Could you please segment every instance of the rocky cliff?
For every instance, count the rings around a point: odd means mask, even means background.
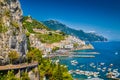
[[[24,35],[24,30],[22,26],[22,12],[19,1],[17,0],[0,0],[0,56],[4,58],[7,58],[7,53],[8,55],[9,51],[14,50],[18,52],[21,56],[25,54],[26,54],[27,48],[27,41],[25,33]]]

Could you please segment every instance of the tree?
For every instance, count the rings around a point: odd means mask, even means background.
[[[17,61],[20,56],[16,51],[10,51],[8,54],[9,60],[10,58],[10,62],[12,65],[13,61]]]
[[[21,80],[30,80],[30,79],[27,72],[23,72],[22,75]]]
[[[13,71],[8,71],[7,75],[5,80],[21,80],[18,78],[16,78]]]
[[[27,56],[28,62],[37,61],[38,61],[39,65],[41,63],[42,55],[42,51],[38,50],[40,49],[32,48],[27,54]]]
[[[80,45],[78,43],[74,43],[73,46],[75,48],[76,48]]]
[[[59,47],[54,47],[52,50],[52,52],[56,52],[54,51],[59,50]]]

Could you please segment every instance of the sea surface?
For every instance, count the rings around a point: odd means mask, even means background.
[[[60,58],[60,63],[63,64],[67,65],[68,69],[69,70],[73,70],[75,71],[77,69],[86,71],[99,72],[99,76],[98,77],[103,79],[104,80],[108,80],[110,79],[106,78],[106,74],[108,73],[108,68],[111,68],[111,71],[115,69],[118,69],[118,72],[120,72],[120,43],[119,41],[117,42],[93,42],[91,43],[94,47],[96,49],[92,50],[78,50],[74,52],[96,52],[100,54],[94,54],[95,57],[93,58],[78,58],[72,57]],[[74,73],[72,74],[73,78],[80,80],[84,80],[88,78],[88,76],[78,74]],[[75,60],[79,63],[75,65],[73,65],[71,63],[72,59],[73,60]],[[97,70],[98,67],[102,69],[101,70]],[[94,65],[94,68],[90,66],[90,65]],[[102,70],[103,68],[107,68],[103,71]],[[104,63],[104,65],[99,65],[102,63]],[[82,66],[84,67],[79,67]]]

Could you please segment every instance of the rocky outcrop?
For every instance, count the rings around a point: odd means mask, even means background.
[[[18,52],[21,56],[26,54],[27,50],[27,42],[26,35],[24,33],[24,28],[23,30],[21,19],[22,21],[22,12],[19,1],[17,0],[0,0],[0,56],[4,57],[5,58],[6,58],[9,51],[14,50]]]

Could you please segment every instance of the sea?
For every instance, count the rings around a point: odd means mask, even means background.
[[[73,52],[95,52],[100,54],[94,54],[95,57],[91,58],[80,58],[72,57],[60,58],[60,64],[66,65],[68,69],[68,70],[72,70],[74,71],[79,70],[93,72],[99,72],[99,76],[97,78],[97,79],[94,79],[94,76],[91,76],[89,79],[87,75],[81,74],[71,73],[72,77],[76,80],[99,80],[103,79],[101,80],[111,80],[107,78],[107,74],[108,72],[112,72],[112,71],[117,70],[118,73],[120,73],[120,41],[112,41],[114,42],[110,41],[112,42],[91,42],[91,43],[94,47],[94,49],[92,50],[78,50]],[[72,65],[71,62],[72,61],[76,61],[79,62],[75,65]],[[110,71],[107,69],[111,69],[111,71]],[[120,76],[117,77],[120,78]],[[80,53],[79,55],[81,55]],[[99,71],[98,69],[99,67]],[[99,79],[98,78],[99,78],[101,79]]]

